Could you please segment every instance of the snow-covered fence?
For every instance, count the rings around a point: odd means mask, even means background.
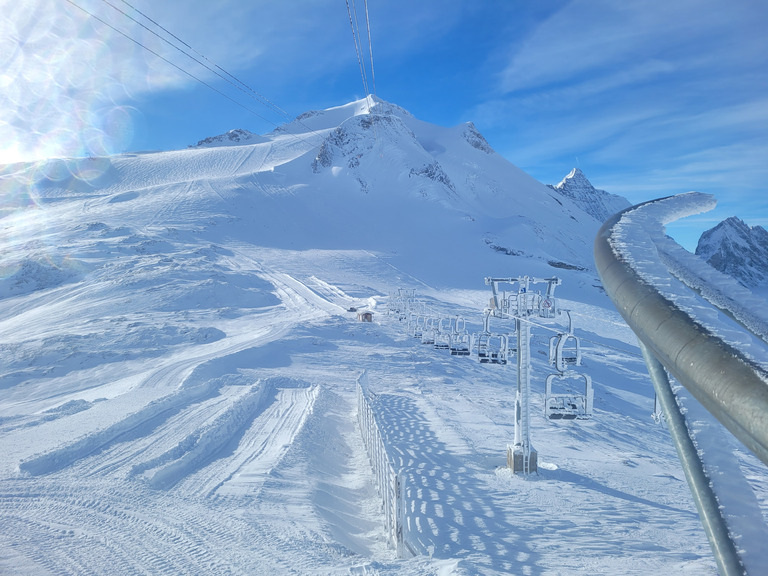
[[[395,547],[399,558],[415,556],[419,554],[419,549],[408,536],[406,516],[407,510],[403,477],[394,467],[393,460],[388,453],[377,421],[369,400],[367,388],[368,386],[367,373],[363,372],[357,379],[358,421],[364,443],[366,447],[374,474],[378,491],[382,499],[387,534],[391,544]]]

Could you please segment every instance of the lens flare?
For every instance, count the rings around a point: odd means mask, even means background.
[[[51,157],[94,157],[122,152],[131,144],[134,134],[133,116],[136,111],[126,104],[130,98],[146,89],[148,70],[144,59],[134,57],[135,45],[68,3],[51,0],[0,0],[0,129],[0,164]],[[90,10],[104,7],[94,2],[83,0],[82,4]],[[91,178],[93,170],[82,172]]]

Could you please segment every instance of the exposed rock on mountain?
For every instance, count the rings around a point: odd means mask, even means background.
[[[243,129],[234,129],[223,134],[206,138],[200,141],[195,145],[190,146],[190,148],[201,147],[209,147],[224,146],[236,144],[257,144],[267,141],[261,136],[254,134],[247,130]]]
[[[705,260],[716,269],[735,278],[746,287],[753,288],[765,285],[768,280],[768,232],[760,226],[751,227],[737,217],[730,217],[711,229],[703,233],[698,243],[695,253]]]

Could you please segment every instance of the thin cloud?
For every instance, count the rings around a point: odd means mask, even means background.
[[[748,6],[749,2],[706,0],[669,2],[665,0],[612,2],[605,0],[575,0],[542,22],[531,32],[518,50],[511,55],[509,65],[500,73],[500,89],[506,93],[578,81],[584,77],[599,77],[622,74],[625,65],[650,60],[668,61],[677,68],[696,64],[695,56],[703,51],[707,53],[707,66],[735,58],[753,57],[759,54],[761,43],[741,40],[738,35],[760,32],[760,21],[765,22],[765,16],[757,6]],[[736,35],[738,42],[729,42]]]

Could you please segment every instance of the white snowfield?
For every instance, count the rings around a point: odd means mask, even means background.
[[[422,123],[383,101],[370,116],[364,101],[304,116],[287,129],[239,145],[5,167],[0,187],[0,574],[70,574],[715,574],[715,566],[667,431],[652,420],[653,394],[634,337],[602,293],[591,264],[591,243],[600,223],[496,155],[470,125],[446,129]],[[595,413],[591,420],[549,421],[543,415],[544,378],[553,371],[545,356],[553,330],[568,328],[564,315],[533,329],[533,440],[540,462],[538,475],[514,476],[505,468],[507,445],[513,441],[515,368],[450,355],[406,336],[403,323],[385,313],[389,291],[412,288],[437,314],[465,316],[471,330],[478,330],[489,295],[484,276],[561,276],[558,305],[571,310],[595,390]],[[356,378],[366,369],[387,441],[408,484],[414,535],[429,554],[399,560],[387,541],[382,507],[357,422]],[[725,435],[723,447],[734,455],[732,473],[765,518],[768,478],[763,465]],[[373,311],[373,323],[361,323],[353,309]]]

